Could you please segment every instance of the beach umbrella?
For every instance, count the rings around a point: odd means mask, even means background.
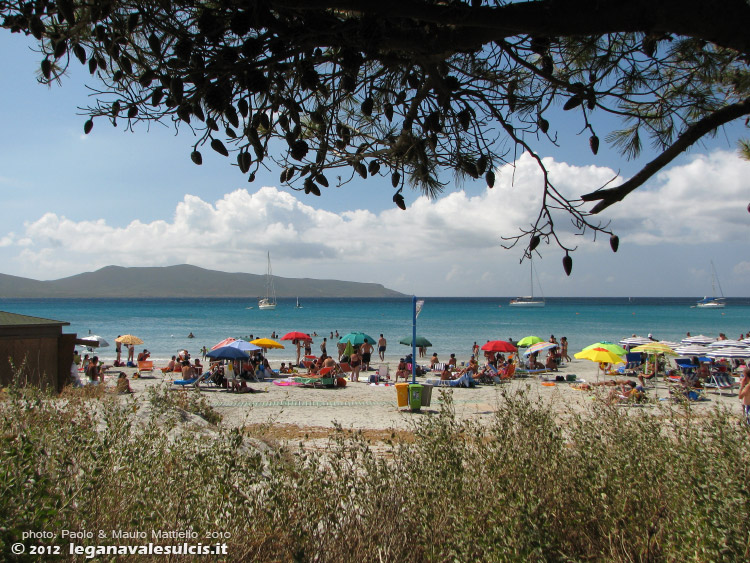
[[[431,347],[432,343],[426,338],[417,334],[416,341],[416,347]],[[411,335],[403,337],[399,341],[399,343],[405,345],[412,346],[412,336]]]
[[[244,351],[257,351],[262,349],[261,347],[255,344],[246,341],[242,339],[236,339],[225,346],[235,348]]]
[[[679,354],[673,349],[659,342],[653,342],[641,345],[631,349],[631,352],[644,352],[650,354],[662,354],[673,355],[675,356]]]
[[[85,346],[93,348],[107,347],[109,344],[103,337],[96,335],[89,335],[78,340],[85,341]]]
[[[626,346],[631,347],[640,345],[652,342],[649,338],[636,336],[632,336],[619,341],[620,346]]]
[[[225,359],[229,360],[246,359],[250,356],[244,351],[234,347],[225,346],[219,348],[213,349],[206,354],[210,359]]]
[[[727,339],[723,340],[718,340],[707,345],[710,348],[736,347],[746,348],[747,344],[742,341]]]
[[[226,338],[213,346],[210,350],[215,350],[224,347],[238,339],[232,337],[228,337],[230,338]]]
[[[750,348],[744,347],[736,347],[728,346],[726,347],[720,347],[711,349],[705,355],[712,358],[720,358],[733,359],[750,358]]]
[[[481,348],[483,350],[492,352],[511,353],[517,351],[517,347],[509,342],[501,340],[487,341]]]
[[[608,350],[616,355],[621,356],[627,353],[625,349],[618,345],[607,341],[601,341],[586,347],[581,351],[584,351],[595,348],[602,348]]]
[[[354,346],[360,345],[365,343],[366,340],[369,343],[374,345],[377,342],[372,337],[362,332],[352,332],[345,335],[338,340],[342,343],[346,342],[350,342]]]
[[[614,353],[604,348],[591,348],[574,354],[574,357],[578,359],[587,359],[587,360],[599,363],[609,363],[614,364],[625,363],[624,360]]]
[[[297,331],[293,331],[284,335],[280,340],[294,340],[311,341],[312,339],[309,334]]]
[[[677,353],[683,356],[705,356],[711,349],[706,346],[695,344],[691,345],[685,345],[676,347],[675,350]]]
[[[536,336],[526,336],[517,342],[516,344],[518,348],[524,348],[540,342],[544,342],[543,339]]]
[[[118,337],[114,340],[117,342],[128,345],[138,345],[143,344],[143,340],[136,336],[130,334],[126,334]]]
[[[532,345],[527,348],[523,355],[525,356],[529,356],[534,353],[549,349],[554,348],[558,346],[558,344],[550,342],[539,342]]]
[[[681,344],[696,344],[707,345],[717,340],[716,338],[708,337],[704,335],[697,335],[688,337],[681,340]]]
[[[284,349],[283,345],[276,341],[268,338],[262,338],[251,341],[251,343],[264,349]]]
[[[574,357],[578,359],[585,359],[599,364],[604,363],[614,364],[625,363],[624,360],[612,352],[604,348],[591,348],[574,354]],[[599,377],[599,368],[597,368],[597,381]]]
[[[681,343],[676,342],[672,341],[662,340],[657,342],[659,342],[659,343],[674,349],[681,345]]]

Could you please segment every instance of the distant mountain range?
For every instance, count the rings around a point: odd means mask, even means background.
[[[50,281],[41,281],[9,275],[0,274],[0,297],[5,298],[188,298],[219,298],[234,297],[255,298],[265,295],[265,275],[220,272],[189,265],[178,265],[165,267],[129,267],[108,266],[99,270]],[[404,297],[405,295],[378,284],[304,278],[300,279],[274,276],[273,279],[277,297],[357,297],[362,298],[385,297]]]

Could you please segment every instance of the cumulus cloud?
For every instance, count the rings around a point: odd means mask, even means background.
[[[16,248],[15,261],[24,266],[19,275],[48,279],[114,264],[125,266],[153,266],[188,263],[225,271],[263,272],[266,252],[271,252],[275,273],[292,277],[334,278],[376,282],[406,291],[417,282],[434,294],[510,294],[509,284],[519,277],[519,251],[505,252],[500,249],[501,237],[517,234],[519,226],[528,226],[537,216],[541,199],[542,174],[533,159],[523,155],[514,166],[501,167],[495,187],[470,196],[466,191],[452,191],[435,200],[420,196],[410,202],[405,212],[392,207],[378,213],[360,208],[337,213],[314,207],[314,201],[268,186],[251,193],[244,189],[235,190],[212,203],[188,194],[175,207],[172,216],[146,223],[138,220],[117,228],[103,219],[74,221],[50,212],[25,225],[24,233],[0,233],[0,246],[6,251]],[[693,158],[660,174],[649,186],[637,191],[609,213],[614,230],[630,245],[651,245],[659,243],[721,242],[748,232],[747,193],[743,183],[750,173],[750,165],[732,154],[720,151]],[[552,181],[564,196],[575,197],[610,181],[617,174],[609,168],[592,166],[580,167],[545,159]],[[574,237],[569,220],[561,218],[556,222],[563,237]],[[582,254],[606,245],[591,245],[576,237]]]

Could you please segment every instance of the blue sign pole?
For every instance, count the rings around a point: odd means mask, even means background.
[[[416,296],[413,296],[413,316],[412,339],[412,383],[415,384],[416,382],[416,361],[417,357],[416,350],[416,336],[417,304],[417,300]]]

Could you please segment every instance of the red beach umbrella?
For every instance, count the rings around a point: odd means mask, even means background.
[[[482,346],[481,345],[481,349],[486,351],[506,353],[515,352],[517,351],[517,347],[510,343],[506,341],[498,340],[493,341],[489,341]]]
[[[297,331],[293,331],[284,335],[280,340],[296,340],[311,341],[312,339],[310,335],[302,332]]]
[[[215,350],[222,347],[226,346],[238,339],[231,337],[230,337],[223,340],[212,347],[211,350]]]

